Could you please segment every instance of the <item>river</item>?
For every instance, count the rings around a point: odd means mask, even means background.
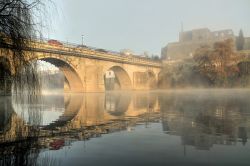
[[[138,92],[118,92],[75,94],[64,94],[44,95],[36,102],[26,102],[25,96],[21,103],[14,97],[0,97],[0,166],[7,165],[52,165],[71,166],[90,165],[107,165],[111,166],[124,165],[216,165],[250,165],[250,142],[249,144],[250,130],[250,90],[238,89],[229,90],[215,89],[181,90]]]

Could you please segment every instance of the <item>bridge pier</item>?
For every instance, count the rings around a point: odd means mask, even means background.
[[[155,77],[150,77],[148,73],[146,72],[134,72],[133,79],[133,89],[136,90],[151,90],[157,88],[157,84],[156,86],[157,81]]]

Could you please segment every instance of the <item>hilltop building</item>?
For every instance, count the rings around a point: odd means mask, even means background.
[[[207,28],[203,28],[199,29],[195,29],[188,31],[183,31],[179,33],[179,42],[169,43],[166,47],[162,48],[161,55],[163,60],[176,60],[191,57],[194,55],[196,49],[203,45],[206,45],[213,46],[214,43],[218,41],[222,41],[227,39],[231,39],[235,40],[235,36],[232,30],[231,29],[216,31],[211,31]]]

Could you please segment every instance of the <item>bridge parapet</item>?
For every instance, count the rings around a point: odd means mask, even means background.
[[[145,58],[132,55],[128,56],[120,54],[122,53],[117,52],[104,50],[91,47],[83,46],[85,47],[79,47],[75,45],[64,45],[66,44],[60,45],[52,45],[48,43],[44,42],[34,42],[34,47],[35,51],[47,52],[58,53],[65,55],[73,56],[77,56],[103,60],[112,61],[123,63],[141,65],[155,67],[160,68],[162,67],[162,63],[161,61],[157,61]]]

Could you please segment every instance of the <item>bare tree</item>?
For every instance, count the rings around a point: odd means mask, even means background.
[[[29,61],[25,57],[25,49],[29,48],[33,37],[37,34],[37,25],[36,21],[40,19],[36,17],[40,15],[38,13],[42,12],[44,7],[44,1],[38,0],[0,0],[0,47],[6,51],[6,55],[9,55],[8,59],[11,61],[9,68],[12,74],[11,79],[14,84],[15,90],[20,89],[25,89],[34,94],[39,91],[39,81],[36,68],[36,64]]]

